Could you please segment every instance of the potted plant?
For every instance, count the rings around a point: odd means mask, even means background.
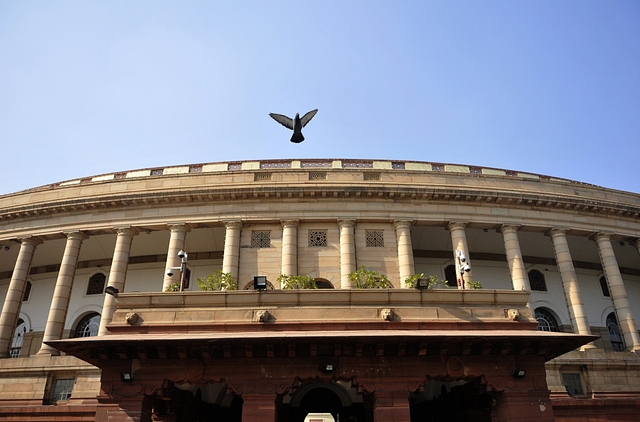
[[[442,280],[439,280],[436,276],[432,275],[427,277],[422,273],[418,274],[415,274],[409,277],[405,281],[405,286],[408,288],[416,288],[419,279],[428,279],[428,284],[427,289],[441,289],[449,287],[446,281]]]
[[[392,284],[384,274],[374,270],[368,270],[363,266],[349,275],[349,280],[354,288],[359,289],[384,288],[393,288]]]
[[[298,276],[300,275],[293,276],[281,274],[277,280],[280,285],[282,290],[297,289],[318,289],[314,278],[308,275],[304,276]]]
[[[197,284],[202,291],[216,291],[237,290],[237,285],[233,277],[230,273],[226,273],[221,270],[217,270],[216,272],[206,277],[198,278],[197,280]]]

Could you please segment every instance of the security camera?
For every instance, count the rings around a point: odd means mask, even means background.
[[[186,252],[184,250],[180,250],[178,253],[178,257],[180,258],[184,258],[186,256]]]
[[[457,250],[457,256],[461,262],[466,262],[466,257],[462,251],[461,250]]]
[[[174,271],[172,269],[168,269],[166,273],[168,277],[169,276],[170,277],[174,275]]]
[[[471,268],[469,264],[465,264],[463,267],[463,269],[465,272],[469,272],[471,269]]]

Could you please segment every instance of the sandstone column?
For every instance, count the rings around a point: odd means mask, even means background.
[[[529,283],[528,276],[526,273],[517,233],[520,227],[512,225],[502,225],[498,230],[503,236],[505,246],[506,256],[508,263],[514,290],[521,291],[530,291],[531,289]],[[530,308],[531,303],[527,304]]]
[[[349,289],[352,287],[348,275],[356,270],[355,239],[354,230],[355,220],[342,219],[344,220],[338,220],[338,222],[340,233],[340,257],[341,279],[341,289]]]
[[[240,234],[242,225],[241,221],[228,221],[224,223],[226,228],[225,236],[222,272],[231,274],[237,285],[240,286],[238,278],[239,266],[240,240]]]
[[[406,287],[405,280],[415,274],[415,270],[410,227],[412,222],[413,221],[403,220],[395,220],[394,224],[396,228],[396,233],[398,249],[398,263],[400,282],[402,288]]]
[[[473,280],[472,270],[467,272],[463,271],[461,272],[461,267],[466,264],[470,264],[470,260],[465,231],[466,223],[454,222],[450,222],[447,227],[451,234],[455,266],[456,266],[456,275],[458,282],[458,289],[470,289],[470,284]],[[463,263],[458,254],[463,253],[466,261]]]
[[[59,355],[59,351],[51,346],[44,344],[45,341],[56,340],[61,339],[64,329],[76,269],[81,245],[87,236],[81,232],[66,233],[67,240],[60,268],[57,279],[44,333],[43,343],[38,353],[38,355]]]
[[[9,356],[9,348],[12,342],[15,329],[18,321],[27,280],[33,256],[36,246],[43,242],[37,238],[29,238],[21,239],[21,247],[14,268],[0,317],[0,357],[5,358]]]
[[[631,309],[630,304],[613,249],[610,239],[610,234],[598,233],[591,238],[597,243],[599,253],[605,276],[607,281],[613,304],[624,339],[627,350],[640,351],[640,338],[634,318]]]
[[[186,233],[191,230],[186,224],[183,223],[177,224],[170,225],[171,232],[166,264],[166,269],[174,267],[181,267],[181,260],[178,256],[179,251],[184,249],[184,242],[186,237]],[[179,271],[174,271],[174,276],[168,276],[165,269],[164,281],[163,283],[162,292],[166,291],[167,287],[176,282],[179,282],[181,275]]]
[[[564,291],[565,299],[571,321],[573,332],[579,334],[591,335],[590,328],[581,297],[579,285],[570,252],[566,236],[566,230],[555,228],[550,230],[545,234],[551,237],[553,243],[556,262],[560,273]],[[590,348],[594,347],[591,343],[581,348]]]
[[[281,274],[292,276],[298,275],[297,264],[298,245],[297,238],[297,228],[299,224],[299,220],[287,220],[282,222],[283,229],[282,242],[282,253]]]
[[[123,292],[125,284],[132,241],[134,236],[138,234],[137,230],[129,227],[117,229],[117,238],[108,280],[108,285],[116,288],[119,292]],[[105,294],[98,336],[107,334],[107,330],[106,326],[111,322],[114,313],[116,309],[115,297],[109,294]]]

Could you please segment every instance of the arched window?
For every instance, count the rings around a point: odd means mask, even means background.
[[[16,358],[20,357],[21,349],[23,345],[24,340],[24,336],[26,333],[26,326],[25,322],[21,319],[19,319],[16,329],[15,329],[11,347],[10,350],[10,358]]]
[[[106,276],[105,274],[99,272],[90,277],[87,288],[86,294],[89,295],[102,294],[104,291]]]
[[[254,290],[254,282],[252,279],[244,288],[244,290]],[[275,289],[272,283],[267,280],[267,290],[275,290]]]
[[[32,283],[29,281],[27,281],[26,284],[23,297],[23,302],[25,302],[29,300],[30,294],[32,287]]]
[[[532,291],[547,291],[546,282],[543,273],[535,269],[528,272],[528,276],[530,285]]]
[[[558,324],[554,316],[548,311],[543,308],[536,308],[535,311],[535,317],[538,322],[537,330],[540,331],[559,332]]]
[[[604,297],[610,297],[610,293],[609,291],[607,282],[605,277],[603,275],[599,280],[602,292]]]
[[[612,312],[607,316],[606,321],[609,337],[612,347],[614,351],[625,351],[624,339],[619,328],[615,314]]]
[[[316,285],[318,289],[334,289],[334,287],[332,283],[325,279],[321,278],[316,278],[315,281]]]
[[[77,338],[86,337],[97,336],[99,328],[101,315],[97,313],[91,313],[83,318],[78,324],[76,328],[74,337]]]
[[[450,264],[452,265],[447,266],[444,271],[445,274],[445,278],[449,287],[458,287],[457,282],[457,277],[456,268],[454,264]]]

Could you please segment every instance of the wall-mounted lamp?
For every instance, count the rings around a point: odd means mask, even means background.
[[[266,276],[254,276],[254,290],[266,290],[267,288],[267,280]]]
[[[320,370],[323,372],[329,373],[334,371],[334,365],[331,363],[321,364]]]
[[[119,292],[119,290],[115,287],[111,286],[107,286],[105,289],[105,293],[106,293],[113,296],[117,296]]]
[[[513,374],[513,377],[516,378],[524,378],[526,374],[526,370],[522,369],[516,369]]]
[[[130,372],[121,372],[120,374],[121,382],[133,382],[132,375]]]

